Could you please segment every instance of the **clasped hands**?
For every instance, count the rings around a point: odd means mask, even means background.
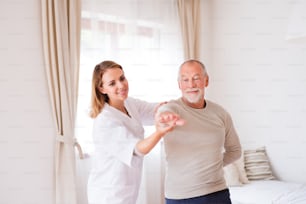
[[[166,112],[157,113],[155,116],[155,125],[157,130],[161,132],[166,133],[171,131],[177,126],[181,126],[185,124],[185,120],[181,118],[180,117],[178,114],[168,111],[164,111]]]

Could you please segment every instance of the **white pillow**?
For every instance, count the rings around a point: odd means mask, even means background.
[[[242,184],[239,179],[239,172],[237,166],[233,164],[230,164],[228,165],[223,168],[224,170],[224,177],[226,181],[228,187],[229,186],[241,186]]]
[[[242,154],[240,158],[234,162],[224,167],[224,175],[226,182],[228,186],[241,186],[241,185],[249,183],[246,172],[245,173],[244,162],[244,155]]]
[[[244,153],[242,153],[240,158],[232,164],[236,165],[237,168],[239,172],[239,179],[241,183],[245,184],[250,183],[248,178],[247,175],[245,168],[244,157]]]
[[[261,147],[256,149],[246,150],[245,149],[244,154],[245,160],[244,158],[246,173],[249,180],[271,180],[276,178],[273,176],[269,160],[267,156],[266,150],[265,147]]]

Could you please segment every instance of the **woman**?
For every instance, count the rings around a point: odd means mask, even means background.
[[[182,120],[176,115],[168,113],[163,115],[156,116],[156,130],[149,136],[144,139],[144,132],[143,125],[149,125],[154,124],[154,115],[158,104],[149,103],[136,99],[128,97],[129,86],[121,66],[113,61],[104,61],[95,67],[93,74],[92,85],[92,94],[91,111],[90,116],[94,118],[93,137],[95,152],[93,158],[92,168],[88,182],[88,194],[89,204],[135,204],[137,199],[141,178],[143,155],[147,154],[159,141],[166,133],[170,131],[177,125],[183,125]]]

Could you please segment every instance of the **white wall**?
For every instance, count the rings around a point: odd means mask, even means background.
[[[15,204],[30,204],[28,203],[50,204],[54,203],[53,188],[53,158],[54,136],[55,132],[52,119],[50,112],[50,105],[48,99],[46,82],[44,74],[43,58],[41,38],[40,5],[40,0],[29,0],[25,1],[21,0],[0,0],[0,26],[1,30],[0,37],[0,91],[1,95],[0,104],[0,160],[1,164],[0,169],[0,203]]]
[[[211,19],[206,20],[201,34],[206,37],[202,42],[204,64],[206,61],[211,77],[209,91],[210,97],[224,106],[231,112],[243,145],[247,147],[265,145],[277,176],[282,179],[286,180],[306,182],[305,174],[306,170],[306,123],[305,119],[306,105],[306,44],[298,44],[289,42],[285,40],[293,3],[288,0],[274,0],[270,1],[242,0],[231,1],[223,0],[213,0],[204,2],[205,7],[203,16]],[[0,0],[0,25],[1,29],[0,40],[0,91],[2,95],[0,101],[0,159],[1,163],[0,172],[0,202],[12,204],[35,203],[54,204],[53,189],[53,159],[54,137],[55,133],[48,100],[46,82],[44,74],[40,19],[40,0]]]
[[[212,66],[208,68],[211,76],[209,91],[213,99],[227,108],[232,115],[244,148],[266,146],[274,170],[279,179],[306,182],[305,174],[306,170],[306,82],[306,42],[297,43],[286,41],[292,8],[298,1],[280,0],[263,1],[259,0],[237,0],[233,1],[221,0],[212,0]],[[304,17],[304,23],[300,26],[306,25]]]

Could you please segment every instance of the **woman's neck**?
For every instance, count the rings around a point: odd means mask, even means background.
[[[111,102],[110,100],[109,105],[118,110],[129,116],[129,114],[124,105],[124,102],[119,101],[121,102]]]

